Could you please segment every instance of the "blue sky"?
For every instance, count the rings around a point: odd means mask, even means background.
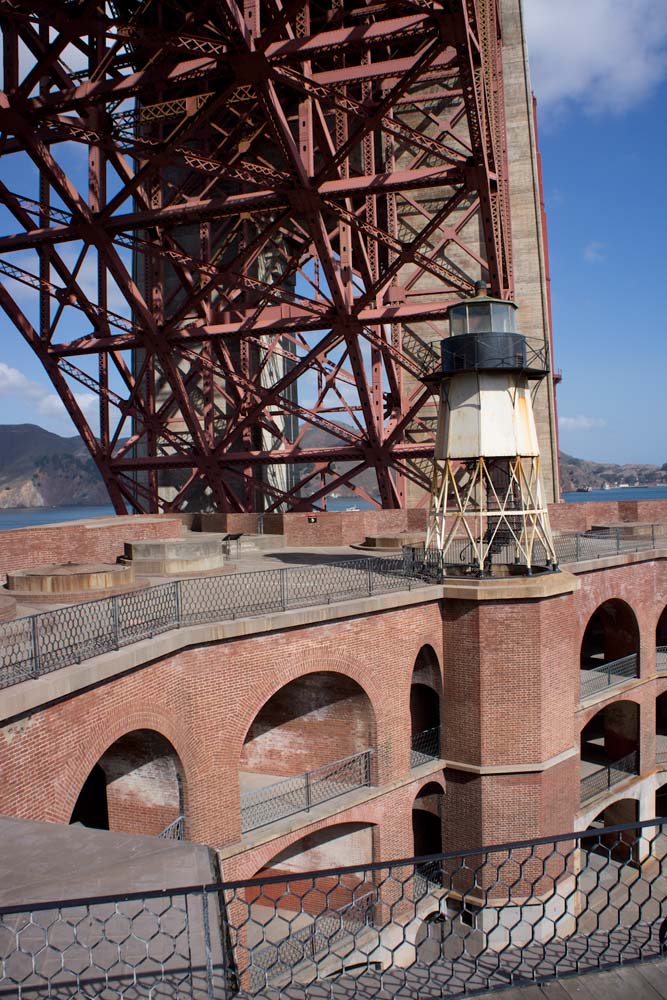
[[[667,2],[655,0],[524,0],[533,86],[539,101],[540,136],[549,227],[556,367],[563,369],[563,381],[558,391],[561,449],[579,457],[618,462],[667,462],[667,294],[665,247],[667,208],[664,189],[667,148]]]
[[[667,416],[667,305],[664,245],[667,228],[664,164],[667,156],[667,0],[523,0],[534,90],[538,96],[540,133],[549,226],[556,365],[564,375],[558,394],[562,449],[583,458],[623,462],[667,462],[667,443],[663,430]],[[63,435],[75,431],[34,355],[0,313],[0,423],[35,422]],[[82,387],[78,398],[91,414],[96,400]],[[0,230],[13,231],[17,226],[1,213]],[[90,279],[94,273],[94,260],[89,258],[84,269]]]

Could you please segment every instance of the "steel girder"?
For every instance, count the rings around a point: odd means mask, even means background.
[[[3,47],[0,148],[3,159],[0,305],[40,360],[100,469],[116,511],[298,509],[320,507],[327,495],[345,485],[385,507],[400,507],[428,486],[436,402],[420,378],[435,366],[446,309],[484,279],[495,296],[512,296],[512,276],[498,0],[203,0],[195,6],[182,0],[0,0]],[[80,385],[97,400],[93,415],[82,403]]]

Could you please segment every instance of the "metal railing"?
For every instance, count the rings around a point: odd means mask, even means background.
[[[656,668],[657,672],[667,672],[667,646],[661,645],[656,646]]]
[[[441,727],[439,726],[414,734],[411,739],[411,768],[415,768],[429,762],[440,758]]]
[[[372,750],[366,750],[354,755],[269,785],[241,794],[241,826],[243,834],[299,812],[311,810],[314,806],[334,799],[349,792],[371,784],[371,770]]]
[[[559,563],[577,562],[596,559],[607,556],[667,547],[667,533],[664,525],[645,525],[646,533],[642,535],[628,536],[623,528],[604,528],[568,536],[557,536],[554,540]]]
[[[604,529],[569,535],[554,536],[554,546],[558,564],[568,564],[591,560],[624,553],[644,551],[659,548],[667,548],[667,529],[665,525],[646,525],[647,533],[641,536],[625,537],[622,529]],[[433,546],[426,549],[424,545],[406,546],[404,553],[406,569],[416,574],[420,572],[428,579],[440,580],[447,571],[453,569],[474,570],[472,545],[467,537],[456,537],[452,541],[445,558]],[[492,563],[521,567],[526,565],[525,557],[513,540],[503,540],[492,558]],[[547,566],[547,553],[541,542],[536,542],[533,548],[533,567]]]
[[[175,840],[181,841],[185,839],[185,815],[181,815],[165,827],[157,836],[162,839]]]
[[[667,923],[666,819],[411,859],[310,872],[286,873],[251,880],[0,908],[0,997],[16,1000],[93,996],[111,1000],[148,996],[171,1000],[204,1000],[267,996],[306,1000],[315,994],[323,1000],[354,996],[364,1000],[418,996],[452,998],[658,957],[664,949]],[[651,856],[651,865],[637,863]]]
[[[656,764],[659,765],[667,764],[667,746],[658,745],[656,752]]]
[[[49,611],[0,624],[0,688],[4,688],[173,629],[193,624],[229,620],[423,586],[422,579],[407,575],[401,557],[392,559],[362,558],[327,564],[184,579],[129,593]]]
[[[581,792],[580,797],[582,803],[610,789],[630,776],[639,774],[639,754],[636,750],[624,757],[599,769],[581,779]]]
[[[629,679],[638,678],[638,655],[635,653],[601,665],[586,669],[580,670],[580,696],[582,700],[610,687],[624,683]]]

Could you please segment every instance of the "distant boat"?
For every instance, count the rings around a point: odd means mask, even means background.
[[[346,513],[347,512],[358,511],[361,509],[357,506],[352,505],[354,506],[349,506],[345,508]]]
[[[585,486],[577,488],[576,492],[581,493],[587,493],[592,492],[592,487],[590,486]]]

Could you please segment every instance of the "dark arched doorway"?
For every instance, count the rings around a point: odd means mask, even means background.
[[[624,600],[610,599],[598,607],[589,620],[583,636],[580,657],[581,681],[581,697],[585,698],[607,688],[624,682],[639,675],[639,629],[636,617],[632,609]]]
[[[72,813],[70,823],[79,822],[86,826],[134,834],[165,835],[180,839],[184,834],[184,811],[182,766],[174,747],[164,736],[152,730],[136,730],[125,735],[113,743],[94,766],[83,785]]]
[[[410,691],[411,745],[411,767],[417,767],[430,761],[439,759],[441,752],[441,707],[442,685],[440,667],[437,656],[431,645],[424,645],[419,652],[414,665]]]
[[[609,791],[616,785],[639,773],[639,707],[636,703],[625,700],[611,703],[594,715],[582,730],[580,746],[581,762],[581,801],[585,802]]]

